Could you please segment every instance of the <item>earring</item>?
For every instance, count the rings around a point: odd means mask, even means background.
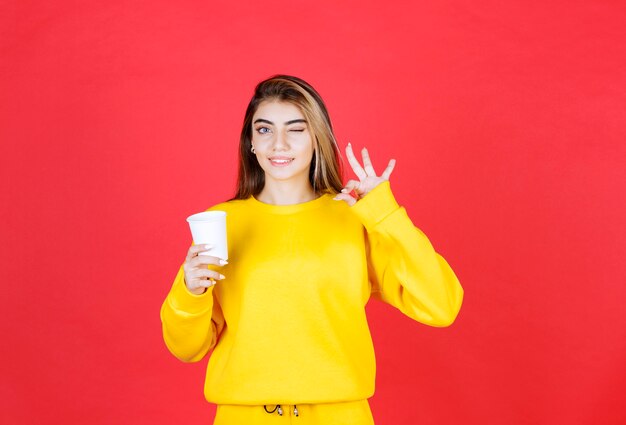
[[[256,152],[254,146],[251,147],[251,151],[254,155]]]

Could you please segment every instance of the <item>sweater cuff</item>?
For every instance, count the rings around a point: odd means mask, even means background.
[[[184,268],[181,266],[176,277],[171,291],[169,296],[170,304],[173,309],[193,314],[201,313],[206,311],[212,309],[213,301],[212,293],[213,291],[213,286],[209,287],[202,295],[196,295],[190,292],[185,285],[184,276]]]
[[[400,208],[391,191],[389,181],[385,181],[377,186],[350,208],[359,218],[366,228],[372,228],[393,212]]]

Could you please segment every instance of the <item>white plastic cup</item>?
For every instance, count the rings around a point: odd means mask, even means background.
[[[208,244],[213,247],[207,251],[200,252],[199,255],[208,255],[217,257],[228,261],[227,235],[226,228],[226,212],[222,211],[206,211],[189,216],[186,220],[189,224],[192,235],[193,241],[195,245],[204,244]]]

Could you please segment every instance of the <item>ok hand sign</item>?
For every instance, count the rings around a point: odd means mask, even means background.
[[[359,180],[349,180],[344,188],[340,193],[336,195],[335,200],[343,200],[351,206],[355,204],[357,200],[367,195],[373,189],[381,183],[388,180],[395,166],[396,160],[392,158],[381,176],[377,176],[370,159],[367,149],[363,148],[361,153],[363,162],[363,167],[354,155],[350,142],[346,148],[346,155],[349,163]],[[356,198],[349,194],[354,191]]]

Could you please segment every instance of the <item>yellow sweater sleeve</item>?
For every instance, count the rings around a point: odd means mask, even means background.
[[[352,208],[366,228],[368,245],[368,270],[372,288],[372,296],[392,305],[414,320],[431,326],[442,327],[451,325],[457,316],[461,306],[464,292],[456,276],[444,258],[436,252],[425,234],[412,223],[404,208],[399,206],[393,196],[388,182],[383,182],[355,204]]]
[[[195,362],[201,360],[216,344],[225,324],[224,318],[219,304],[215,298],[213,287],[208,288],[203,295],[195,295],[187,290],[184,280],[184,271],[181,265],[172,287],[161,308],[160,315],[162,323],[163,337],[167,347],[173,355],[185,362]]]

